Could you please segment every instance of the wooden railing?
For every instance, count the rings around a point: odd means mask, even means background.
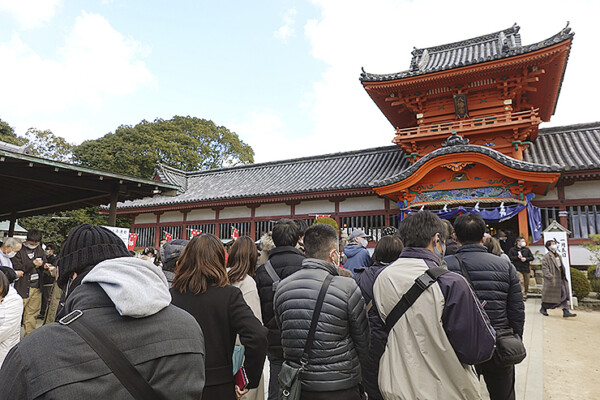
[[[494,127],[516,125],[520,125],[524,123],[539,123],[538,108],[514,113],[500,114],[448,122],[420,126],[400,129],[396,129],[397,138],[402,137],[426,136],[444,133],[449,133],[454,130],[461,132],[479,130]]]

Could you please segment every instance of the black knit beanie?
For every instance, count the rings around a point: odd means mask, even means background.
[[[64,288],[70,276],[74,271],[78,273],[105,260],[122,257],[131,257],[130,253],[121,239],[109,230],[100,226],[95,226],[88,224],[83,224],[71,229],[66,240],[63,245],[57,262],[59,271],[57,282],[59,286]]]

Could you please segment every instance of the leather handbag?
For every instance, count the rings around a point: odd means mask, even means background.
[[[312,348],[319,316],[324,300],[325,295],[333,277],[332,275],[328,274],[321,287],[313,314],[309,331],[305,345],[302,358],[300,360],[300,367],[293,367],[287,360],[283,362],[281,371],[278,376],[280,387],[279,400],[299,400],[301,395],[301,374],[305,369],[308,364],[309,358],[309,354]]]
[[[521,338],[518,334],[514,333],[513,328],[498,328],[496,331],[496,344],[494,353],[492,359],[494,363],[500,366],[510,366],[518,364],[526,357],[526,350]],[[461,268],[462,274],[467,280],[474,292],[475,291],[469,274],[460,255],[455,255]]]

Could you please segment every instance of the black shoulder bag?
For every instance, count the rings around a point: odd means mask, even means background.
[[[312,348],[315,334],[319,317],[326,293],[334,275],[328,274],[321,287],[313,314],[310,327],[302,356],[300,360],[300,367],[293,367],[286,361],[283,362],[281,371],[278,377],[280,387],[279,400],[299,400],[301,395],[301,382],[300,373],[304,371],[309,359],[309,354]]]
[[[420,295],[443,275],[449,271],[443,268],[437,267],[430,268],[424,273],[414,280],[416,281],[411,287],[400,299],[388,315],[385,321],[385,330],[388,335],[394,326],[402,316],[420,296]]]
[[[518,334],[514,333],[513,328],[498,328],[496,331],[496,345],[492,359],[494,363],[500,366],[510,366],[518,364],[526,357],[526,350],[521,338]],[[463,275],[467,280],[475,294],[475,290],[468,271],[465,266],[460,254],[455,255],[460,267]]]
[[[136,400],[165,400],[162,396],[158,394],[142,376],[139,372],[110,339],[83,317],[84,313],[80,310],[74,310],[59,320],[60,324],[70,327],[75,332],[93,349],[109,368],[124,387]]]

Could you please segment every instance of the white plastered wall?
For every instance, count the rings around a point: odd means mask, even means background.
[[[227,207],[219,212],[219,219],[245,218],[251,218],[251,209],[245,206],[240,207]]]
[[[216,212],[214,210],[210,209],[197,209],[189,212],[188,212],[186,220],[191,221],[214,220],[216,216]]]
[[[156,215],[153,213],[143,213],[145,214],[140,214],[135,217],[135,224],[143,224],[156,223]]]
[[[367,197],[353,198],[349,198],[339,203],[339,211],[342,212],[370,211],[374,211],[378,210],[385,211],[385,200],[376,196],[369,196]]]
[[[312,214],[331,213],[335,212],[335,204],[327,200],[313,200],[311,201],[305,201],[295,206],[295,214]]]
[[[290,215],[291,211],[291,206],[284,203],[277,203],[275,204],[265,204],[255,209],[255,217],[283,216]]]
[[[576,182],[572,185],[568,186],[565,186],[565,199],[569,200],[582,199],[596,198],[600,198],[600,181],[594,180],[596,181],[588,181]]]
[[[160,215],[160,223],[175,222],[183,222],[183,215],[184,214],[179,211],[174,211],[170,212],[164,212],[166,213]]]

